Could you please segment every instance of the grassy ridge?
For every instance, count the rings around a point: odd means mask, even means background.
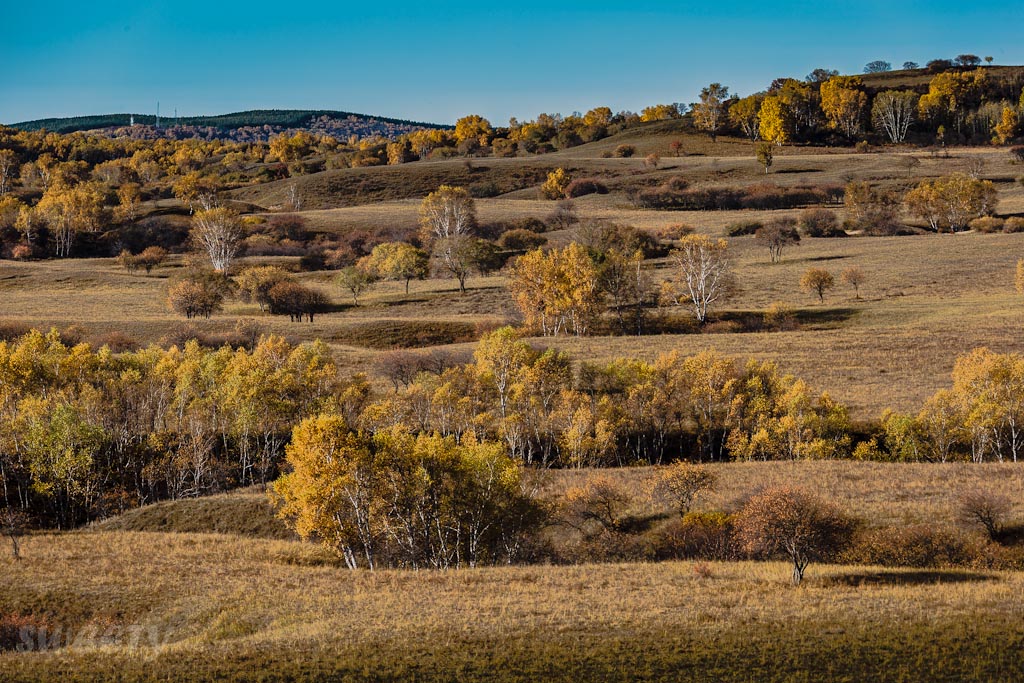
[[[690,563],[500,568],[447,572],[351,572],[332,565],[322,552],[305,544],[210,535],[88,532],[27,538],[24,562],[1,559],[0,614],[27,614],[77,632],[90,625],[140,625],[159,633],[163,647],[114,645],[0,654],[2,680],[129,681],[183,680],[492,681],[810,681],[919,681],[1015,680],[1024,674],[1019,648],[1024,642],[1024,606],[1016,599],[1024,585],[1022,573],[929,572],[817,566],[801,588],[787,586],[787,568],[781,564],[711,563],[697,572]]]

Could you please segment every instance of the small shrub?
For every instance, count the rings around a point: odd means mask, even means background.
[[[671,506],[682,516],[687,516],[695,500],[702,492],[715,490],[717,476],[706,467],[683,461],[679,461],[657,471],[655,484],[652,493],[655,498]]]
[[[1015,216],[1006,219],[1004,222],[1003,231],[1007,233],[1017,233],[1024,232],[1024,217]]]
[[[592,194],[608,194],[608,187],[596,179],[588,178],[572,180],[566,187],[564,193],[567,198],[574,198]]]
[[[107,346],[113,353],[120,353],[129,352],[137,350],[140,346],[136,340],[124,333],[119,331],[114,331],[95,338],[94,345],[98,347]]]
[[[845,560],[857,563],[897,567],[934,568],[971,565],[977,555],[976,549],[955,533],[926,524],[902,527],[875,529],[862,534],[845,556]]]
[[[787,304],[782,302],[774,302],[766,308],[763,318],[765,326],[769,329],[780,331],[788,331],[796,329],[798,325],[796,314],[793,308]]]
[[[827,209],[811,208],[801,212],[798,221],[799,227],[803,234],[809,237],[831,237],[846,236],[845,232],[839,227],[835,213]]]
[[[1015,161],[1019,163],[1024,162],[1024,146],[1014,146],[1009,151],[1011,156]]]
[[[480,181],[482,182],[472,183],[468,185],[467,189],[471,196],[475,198],[491,198],[499,196],[502,192],[498,185],[493,181]]]
[[[659,240],[671,242],[672,241],[677,241],[688,235],[695,233],[695,228],[689,225],[680,223],[671,225],[661,228],[656,231],[655,235]]]
[[[551,200],[558,200],[566,197],[566,190],[571,181],[569,173],[563,168],[559,167],[549,173],[546,180],[541,186],[540,191],[543,198]]]
[[[506,250],[517,251],[526,251],[534,249],[543,245],[547,242],[547,238],[532,231],[521,229],[513,229],[502,234],[498,243],[500,247]]]
[[[628,158],[633,156],[636,154],[636,150],[635,146],[627,144],[621,144],[615,148],[613,153],[616,158]]]
[[[680,518],[675,518],[666,523],[653,533],[652,543],[654,556],[659,560],[682,559],[727,560],[736,558],[733,523],[730,516],[722,512],[712,512],[690,513]]]
[[[726,228],[727,235],[731,237],[744,236],[751,236],[755,234],[765,226],[762,222],[754,220],[743,220],[731,224]]]
[[[1000,232],[1004,230],[1005,221],[997,217],[989,216],[983,216],[970,221],[968,227],[978,233],[993,233]]]
[[[959,505],[960,519],[967,525],[981,527],[986,533],[991,541],[997,540],[1004,528],[1006,520],[1012,508],[1012,502],[1008,497],[988,491],[969,491],[959,496]]]
[[[29,245],[23,244],[18,244],[12,248],[11,254],[13,260],[27,260],[32,257],[33,251]]]

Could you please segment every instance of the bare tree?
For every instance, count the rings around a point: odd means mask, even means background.
[[[728,254],[728,243],[725,239],[714,240],[703,234],[686,235],[680,242],[680,246],[672,252],[672,258],[679,270],[687,290],[681,297],[672,290],[671,285],[666,293],[678,304],[680,298],[688,298],[693,306],[696,318],[701,324],[706,321],[709,307],[729,293],[731,282],[731,269]]]
[[[876,129],[884,131],[892,142],[897,144],[904,142],[909,127],[913,121],[917,108],[918,95],[910,91],[904,91],[888,90],[877,95],[872,106],[872,120]]]
[[[968,524],[981,526],[985,531],[991,540],[996,540],[1004,528],[1005,520],[1012,508],[1012,501],[1006,496],[986,491],[969,491],[960,496],[959,502],[961,519]]]
[[[841,274],[841,278],[844,283],[854,288],[856,298],[860,300],[859,287],[864,283],[866,278],[862,269],[858,266],[852,266],[845,269]]]
[[[297,184],[293,183],[288,187],[288,204],[291,211],[301,211],[302,202],[302,198]]]
[[[758,229],[755,234],[755,239],[765,244],[769,250],[771,262],[776,263],[780,261],[783,248],[789,245],[799,245],[800,237],[796,227],[796,219],[789,217],[775,219]]]
[[[241,222],[235,212],[224,206],[197,212],[193,217],[192,238],[197,245],[206,251],[214,270],[223,273],[227,272],[240,247],[243,234]]]
[[[15,560],[21,560],[21,552],[20,537],[26,532],[28,519],[23,512],[6,505],[0,513],[0,526],[8,537],[11,543],[12,551],[12,555]]]

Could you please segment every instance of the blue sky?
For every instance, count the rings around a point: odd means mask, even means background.
[[[162,114],[199,115],[259,108],[322,108],[449,123],[464,113],[479,113],[502,125],[511,115],[525,120],[542,111],[568,113],[601,105],[637,111],[650,103],[693,101],[702,85],[719,80],[741,95],[761,89],[777,76],[802,77],[817,66],[858,73],[866,62],[880,58],[897,64],[965,53],[994,56],[996,64],[1024,64],[1024,44],[1018,35],[1024,22],[1024,3],[862,0],[855,2],[686,2],[622,1],[471,3],[221,1],[135,2],[78,1],[21,2],[3,9],[8,34],[0,45],[0,122],[10,122],[43,117],[123,112],[152,113],[159,99]]]

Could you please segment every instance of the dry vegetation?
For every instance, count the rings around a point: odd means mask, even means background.
[[[40,652],[0,652],[0,680],[172,680],[637,680],[794,681],[819,680],[1018,680],[1024,673],[1020,660],[1023,573],[970,568],[914,570],[816,564],[800,589],[787,588],[787,569],[776,563],[681,562],[505,567],[447,572],[345,571],[338,556],[298,540],[273,514],[263,491],[252,490],[150,505],[74,533],[29,535],[22,543],[23,561],[0,557],[0,651],[20,626],[115,635],[112,645],[92,642]],[[956,356],[983,345],[1000,352],[1019,352],[1024,309],[1013,287],[1014,264],[1024,251],[1024,234],[969,233],[889,237],[805,238],[773,264],[764,245],[751,236],[729,238],[739,288],[703,330],[684,322],[684,310],[658,313],[688,332],[656,335],[532,338],[533,346],[558,346],[583,362],[715,349],[730,355],[770,360],[849,406],[855,420],[874,421],[888,408],[912,412],[949,380]],[[327,293],[334,303],[312,323],[294,323],[233,298],[211,319],[186,323],[167,308],[167,284],[186,269],[186,257],[178,253],[148,275],[127,273],[111,258],[0,262],[0,336],[12,337],[28,328],[59,328],[70,339],[122,347],[177,342],[197,333],[217,342],[240,330],[327,341],[343,373],[368,372],[379,390],[390,386],[374,369],[383,350],[402,346],[469,351],[482,332],[519,319],[502,274],[470,278],[464,295],[453,280],[414,281],[407,296],[402,282],[379,282],[353,306],[330,271],[298,272],[298,281]],[[612,192],[576,199],[580,218],[625,224],[653,232],[681,222],[718,238],[735,222],[797,215],[799,211],[663,211],[638,209],[627,194],[680,176],[706,187],[745,187],[767,180],[748,141],[723,136],[715,143],[666,120],[566,150],[520,158],[426,161],[397,166],[337,169],[235,189],[230,196],[257,217],[276,212],[298,186],[308,227],[320,236],[416,227],[420,198],[443,183],[494,186],[496,197],[476,199],[481,223],[546,217],[555,206],[536,190],[551,169],[562,166],[577,178],[599,177]],[[719,486],[699,499],[697,510],[735,512],[752,493],[769,486],[793,483],[814,490],[875,529],[921,525],[962,530],[956,496],[975,489],[1010,498],[1013,523],[1024,519],[1024,473],[1017,464],[891,464],[860,462],[759,462],[711,465]],[[999,215],[1024,215],[1020,170],[1004,149],[959,147],[950,154],[793,146],[776,155],[768,181],[782,185],[841,185],[856,179],[903,191],[918,180],[970,169],[979,157],[999,190]],[[629,495],[624,515],[657,526],[673,512],[650,498],[652,467],[545,472],[545,496],[558,500],[571,489],[607,477]],[[784,332],[747,331],[744,321],[757,320],[775,303],[793,310],[797,323]],[[838,283],[821,302],[800,289],[800,277],[810,266],[830,270]],[[139,626],[165,644],[129,646],[123,634]],[[840,272],[855,265],[866,278],[857,295],[840,282]],[[244,257],[239,263],[298,266],[298,257]],[[545,233],[549,246],[564,246],[577,236],[572,229]],[[656,281],[667,277],[668,258],[645,263]],[[619,144],[637,148],[633,158],[607,158]],[[656,169],[642,161],[653,152],[662,155]],[[668,152],[674,140],[684,142],[679,157]],[[887,76],[865,79],[884,88]]]
[[[313,547],[290,542],[191,534],[85,532],[27,538],[24,561],[0,560],[5,579],[0,591],[0,609],[28,623],[81,635],[78,645],[41,652],[0,653],[0,673],[7,682],[60,678],[65,681],[248,680],[324,679],[362,681],[429,679],[512,681],[549,680],[664,681],[685,679],[722,681],[873,680],[981,681],[1015,679],[1022,674],[1016,648],[1023,637],[1019,596],[1024,580],[1019,573],[890,570],[864,567],[816,567],[799,589],[787,588],[783,564],[676,563],[482,569],[453,572],[348,572]],[[136,648],[121,633],[142,633]]]

